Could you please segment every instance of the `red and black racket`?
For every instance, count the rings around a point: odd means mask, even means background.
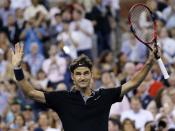
[[[131,31],[138,40],[145,45],[151,50],[153,50],[151,46],[151,44],[157,44],[157,27],[156,23],[155,16],[149,8],[144,4],[139,3],[132,6],[129,12],[128,21],[129,19],[129,24]],[[157,61],[159,65],[163,75],[165,79],[168,79],[169,77],[169,75],[163,63],[161,58],[160,57]],[[144,15],[145,20],[146,20],[144,24],[141,19],[143,18]]]

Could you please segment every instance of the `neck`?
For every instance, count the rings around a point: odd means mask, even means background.
[[[39,5],[37,4],[33,4],[34,7],[37,7]]]
[[[91,94],[91,88],[89,87],[85,88],[82,89],[78,88],[77,89],[86,96],[90,96]]]
[[[46,125],[41,125],[41,128],[45,130],[49,127]]]

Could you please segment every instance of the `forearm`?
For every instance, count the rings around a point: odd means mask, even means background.
[[[23,78],[24,79],[18,80],[18,83],[23,91],[24,94],[28,97],[33,100],[35,100],[39,102],[44,103],[46,102],[44,95],[44,93],[40,91],[35,89],[33,86],[27,79]]]
[[[154,63],[154,59],[149,59],[145,64],[143,68],[130,80],[134,83],[134,87],[138,87],[145,78],[148,73],[153,65]]]
[[[122,89],[121,96],[122,96],[131,90],[132,90],[138,87],[145,78],[148,73],[150,70],[154,62],[154,59],[149,59],[145,64],[143,68],[141,69],[143,70],[141,70],[134,76],[133,77],[131,80],[126,83],[122,85]]]
[[[25,77],[23,72],[21,68],[17,69],[14,69],[14,73],[18,84],[19,84],[21,89],[23,90],[24,94],[30,97],[30,93],[33,89],[34,91],[34,87],[32,87],[32,86]]]
[[[19,83],[20,87],[25,95],[29,97],[31,97],[30,94],[31,91],[35,90],[33,86],[28,82],[29,81],[24,78],[23,80],[19,81],[18,80],[18,85]]]

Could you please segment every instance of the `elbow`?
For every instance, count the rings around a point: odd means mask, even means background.
[[[31,99],[33,99],[34,93],[35,95],[35,90],[31,90],[31,91],[26,92],[26,96],[30,98]]]

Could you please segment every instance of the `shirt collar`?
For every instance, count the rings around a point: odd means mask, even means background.
[[[75,86],[72,86],[71,92],[75,93],[80,92],[78,93],[83,94],[78,90],[77,90]],[[94,96],[95,94],[95,90],[91,89],[91,95],[89,96]]]

